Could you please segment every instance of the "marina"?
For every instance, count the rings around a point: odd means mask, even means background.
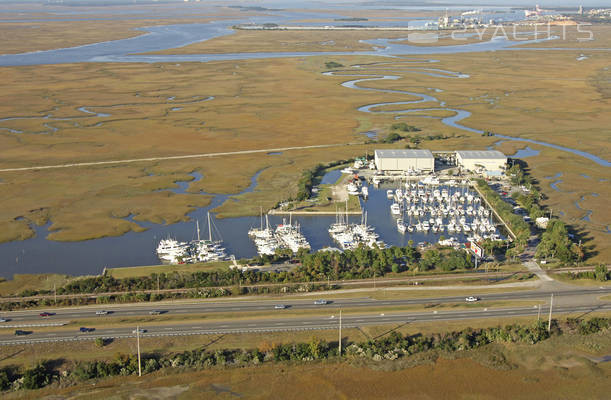
[[[357,223],[355,216],[348,212],[348,201],[344,211],[337,208],[334,221],[329,224],[329,216],[301,216],[305,222],[305,235],[298,221],[293,222],[292,212],[275,226],[268,213],[264,217],[262,209],[258,226],[251,225],[247,232],[256,250],[256,255],[271,256],[280,251],[289,251],[295,254],[302,249],[307,251],[323,249],[330,246],[321,246],[320,226],[328,223],[327,231],[334,245],[341,250],[353,250],[361,246],[372,248],[385,248],[393,245],[404,246],[411,241],[422,247],[431,244],[458,247],[467,242],[486,240],[503,240],[491,213],[468,180],[440,179],[432,175],[420,176],[405,176],[395,175],[396,179],[386,184],[376,183],[371,190],[371,202],[369,188],[360,174],[375,166],[358,159],[352,167],[330,171],[322,177],[321,182],[337,182],[342,185],[341,173],[345,175],[346,189],[351,196],[359,196],[362,212]],[[179,262],[194,262],[207,260],[211,256],[213,260],[228,259],[226,255],[218,242],[213,242],[211,235],[206,243],[215,243],[215,247],[205,247],[202,256],[193,256],[193,251],[184,252],[190,257],[181,258]],[[193,248],[190,244],[162,239],[160,244],[168,247],[170,255],[163,256],[158,252],[159,258],[165,262],[176,262],[177,258],[171,255],[176,247]],[[369,212],[373,215],[372,225],[368,224]],[[229,232],[232,238],[240,232]],[[371,181],[380,176],[376,174],[370,177]],[[308,230],[313,227],[317,228],[315,233]],[[377,230],[383,231],[384,239],[380,235]],[[198,226],[198,240],[194,243],[200,243]],[[210,218],[208,213],[209,229],[210,233]],[[384,242],[387,237],[390,244]]]
[[[226,256],[234,255],[236,259],[252,257],[258,255],[257,246],[248,234],[252,228],[261,229],[261,216],[214,219],[214,209],[224,203],[230,196],[223,194],[215,195],[210,205],[188,214],[190,221],[166,225],[146,222],[136,222],[147,231],[131,232],[119,237],[109,237],[78,242],[60,242],[46,240],[50,223],[43,226],[34,226],[36,237],[23,241],[0,244],[3,265],[2,276],[9,277],[16,273],[40,273],[49,272],[82,275],[100,274],[105,267],[152,265],[159,264],[157,250],[162,240],[173,239],[179,244],[197,240],[197,219],[205,221],[209,211],[214,224],[212,242],[218,230],[223,239],[221,248],[225,249]],[[467,233],[461,225],[460,231],[449,232],[448,222],[455,220],[460,223],[460,210],[458,216],[448,213],[448,217],[440,216],[447,229],[435,231],[430,224],[431,212],[428,208],[437,203],[408,203],[404,200],[403,218],[407,229],[403,234],[398,229],[398,216],[390,213],[392,201],[387,197],[388,190],[395,194],[397,188],[405,188],[405,178],[402,183],[398,180],[381,182],[377,187],[362,182],[363,187],[368,187],[368,195],[366,199],[361,195],[360,200],[363,215],[342,215],[345,225],[363,225],[362,220],[366,212],[366,227],[372,228],[377,237],[375,242],[382,241],[385,246],[403,246],[450,241],[454,243],[465,243],[473,236],[471,225],[476,217],[480,226],[483,219],[489,222],[491,217],[467,215],[469,205],[464,203],[457,204],[463,206],[465,223],[470,225]],[[339,220],[337,215],[298,215],[299,230],[313,251],[331,247],[338,247],[338,242],[330,235],[329,228]],[[447,181],[445,185],[450,199],[455,192],[462,193],[466,200],[469,194],[477,196],[467,183]],[[284,225],[283,221],[291,216],[268,215],[269,227]],[[334,169],[323,176],[321,181],[336,183],[342,174]],[[241,193],[255,190],[259,174],[254,174],[250,186]],[[188,190],[189,183],[176,182],[180,188],[172,190],[178,193]],[[437,185],[422,185],[421,191],[433,193]],[[425,217],[430,229],[416,230],[419,216],[422,229]],[[417,217],[412,209],[411,222],[409,212],[413,204],[419,215]],[[409,181],[417,184],[415,191],[419,190],[416,176]],[[437,188],[441,193],[445,184],[441,182]],[[360,238],[365,241],[373,244],[372,240]],[[425,215],[420,216],[419,206]],[[127,216],[128,220],[133,221],[133,216]],[[497,229],[496,234],[503,236]],[[448,202],[443,202],[445,209]],[[337,206],[343,208],[343,203]],[[193,173],[196,178],[200,175]]]
[[[181,242],[169,237],[160,241],[156,251],[158,256],[161,261],[171,263],[187,263],[204,262],[224,260],[227,256],[220,240],[213,240],[212,233],[212,223],[209,211],[207,214],[208,226],[208,239],[201,239],[200,234],[199,220],[196,220],[196,225],[197,239],[187,242]]]

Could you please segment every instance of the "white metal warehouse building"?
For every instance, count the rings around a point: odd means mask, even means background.
[[[383,171],[434,171],[434,157],[430,150],[412,149],[406,149],[404,150],[375,150],[375,164],[377,169]]]
[[[488,172],[499,172],[505,169],[507,158],[504,154],[499,151],[493,150],[487,151],[456,151],[456,157],[457,165],[469,171],[475,171],[484,169]]]

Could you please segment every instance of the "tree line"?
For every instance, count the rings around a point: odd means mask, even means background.
[[[611,318],[595,317],[588,319],[575,319],[570,317],[562,327],[555,319],[550,333],[547,329],[547,324],[541,320],[531,324],[515,324],[478,329],[468,328],[458,331],[425,335],[421,334],[402,334],[395,331],[384,337],[361,342],[343,342],[345,350],[340,355],[338,342],[329,342],[314,337],[307,342],[298,342],[272,345],[265,342],[257,349],[223,349],[211,350],[203,348],[168,354],[144,354],[142,358],[142,370],[145,375],[166,368],[177,368],[187,370],[220,367],[242,367],[264,363],[291,361],[296,362],[307,362],[317,360],[367,359],[372,361],[393,360],[420,353],[431,352],[454,353],[482,347],[491,344],[506,344],[510,343],[533,344],[547,340],[550,336],[564,334],[589,335],[607,331],[611,325]],[[52,362],[40,362],[31,368],[21,369],[11,366],[0,368],[0,390],[37,389],[53,383],[65,385],[112,376],[125,376],[138,374],[138,361],[135,355],[118,354],[111,360],[99,360],[77,363],[63,374],[59,374]]]
[[[10,310],[19,308],[51,305],[55,304],[61,306],[155,301],[185,298],[210,298],[236,295],[305,292],[333,289],[338,287],[313,283],[328,280],[346,280],[382,277],[390,273],[439,271],[446,272],[472,269],[474,265],[471,256],[463,249],[443,248],[419,249],[411,246],[383,248],[370,248],[362,246],[356,249],[342,252],[321,250],[313,253],[302,248],[295,256],[290,250],[280,249],[272,256],[258,256],[249,260],[240,260],[241,263],[262,264],[292,261],[299,263],[292,271],[264,271],[231,269],[210,271],[155,273],[148,276],[116,278],[108,274],[76,279],[56,289],[56,295],[111,293],[93,298],[61,298],[56,302],[51,299],[34,299],[23,302],[0,302],[0,310]],[[19,294],[23,297],[53,294],[52,290],[27,290]],[[279,284],[276,286],[251,286],[262,284]],[[181,292],[163,292],[176,289],[186,289]]]

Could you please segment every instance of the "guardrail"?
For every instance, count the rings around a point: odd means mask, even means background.
[[[58,322],[56,323],[51,323],[23,324],[0,324],[0,328],[23,328],[42,327],[51,327],[64,326],[68,324],[70,322]]]

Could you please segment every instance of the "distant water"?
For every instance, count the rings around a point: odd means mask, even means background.
[[[510,49],[522,51],[533,49],[523,48],[511,48],[516,44],[536,43],[543,40],[513,42],[500,38],[486,42],[445,46],[412,46],[404,44],[398,44],[396,39],[365,40],[377,47],[375,51],[357,52],[275,52],[222,54],[169,55],[142,55],[137,53],[152,52],[183,47],[191,44],[234,33],[230,26],[242,24],[256,24],[273,23],[281,25],[304,25],[299,20],[316,19],[335,19],[343,15],[314,11],[292,12],[281,10],[279,11],[267,11],[266,15],[217,20],[207,23],[183,24],[152,26],[137,29],[147,33],[134,37],[67,48],[18,54],[10,54],[0,55],[0,66],[36,65],[87,62],[172,62],[234,60],[323,55],[385,55],[477,52]],[[357,25],[389,27],[415,25],[431,21],[425,20],[398,20],[388,19],[384,21],[361,21]],[[334,21],[333,26],[354,25],[354,23]],[[312,22],[307,25],[329,25],[328,22]]]

